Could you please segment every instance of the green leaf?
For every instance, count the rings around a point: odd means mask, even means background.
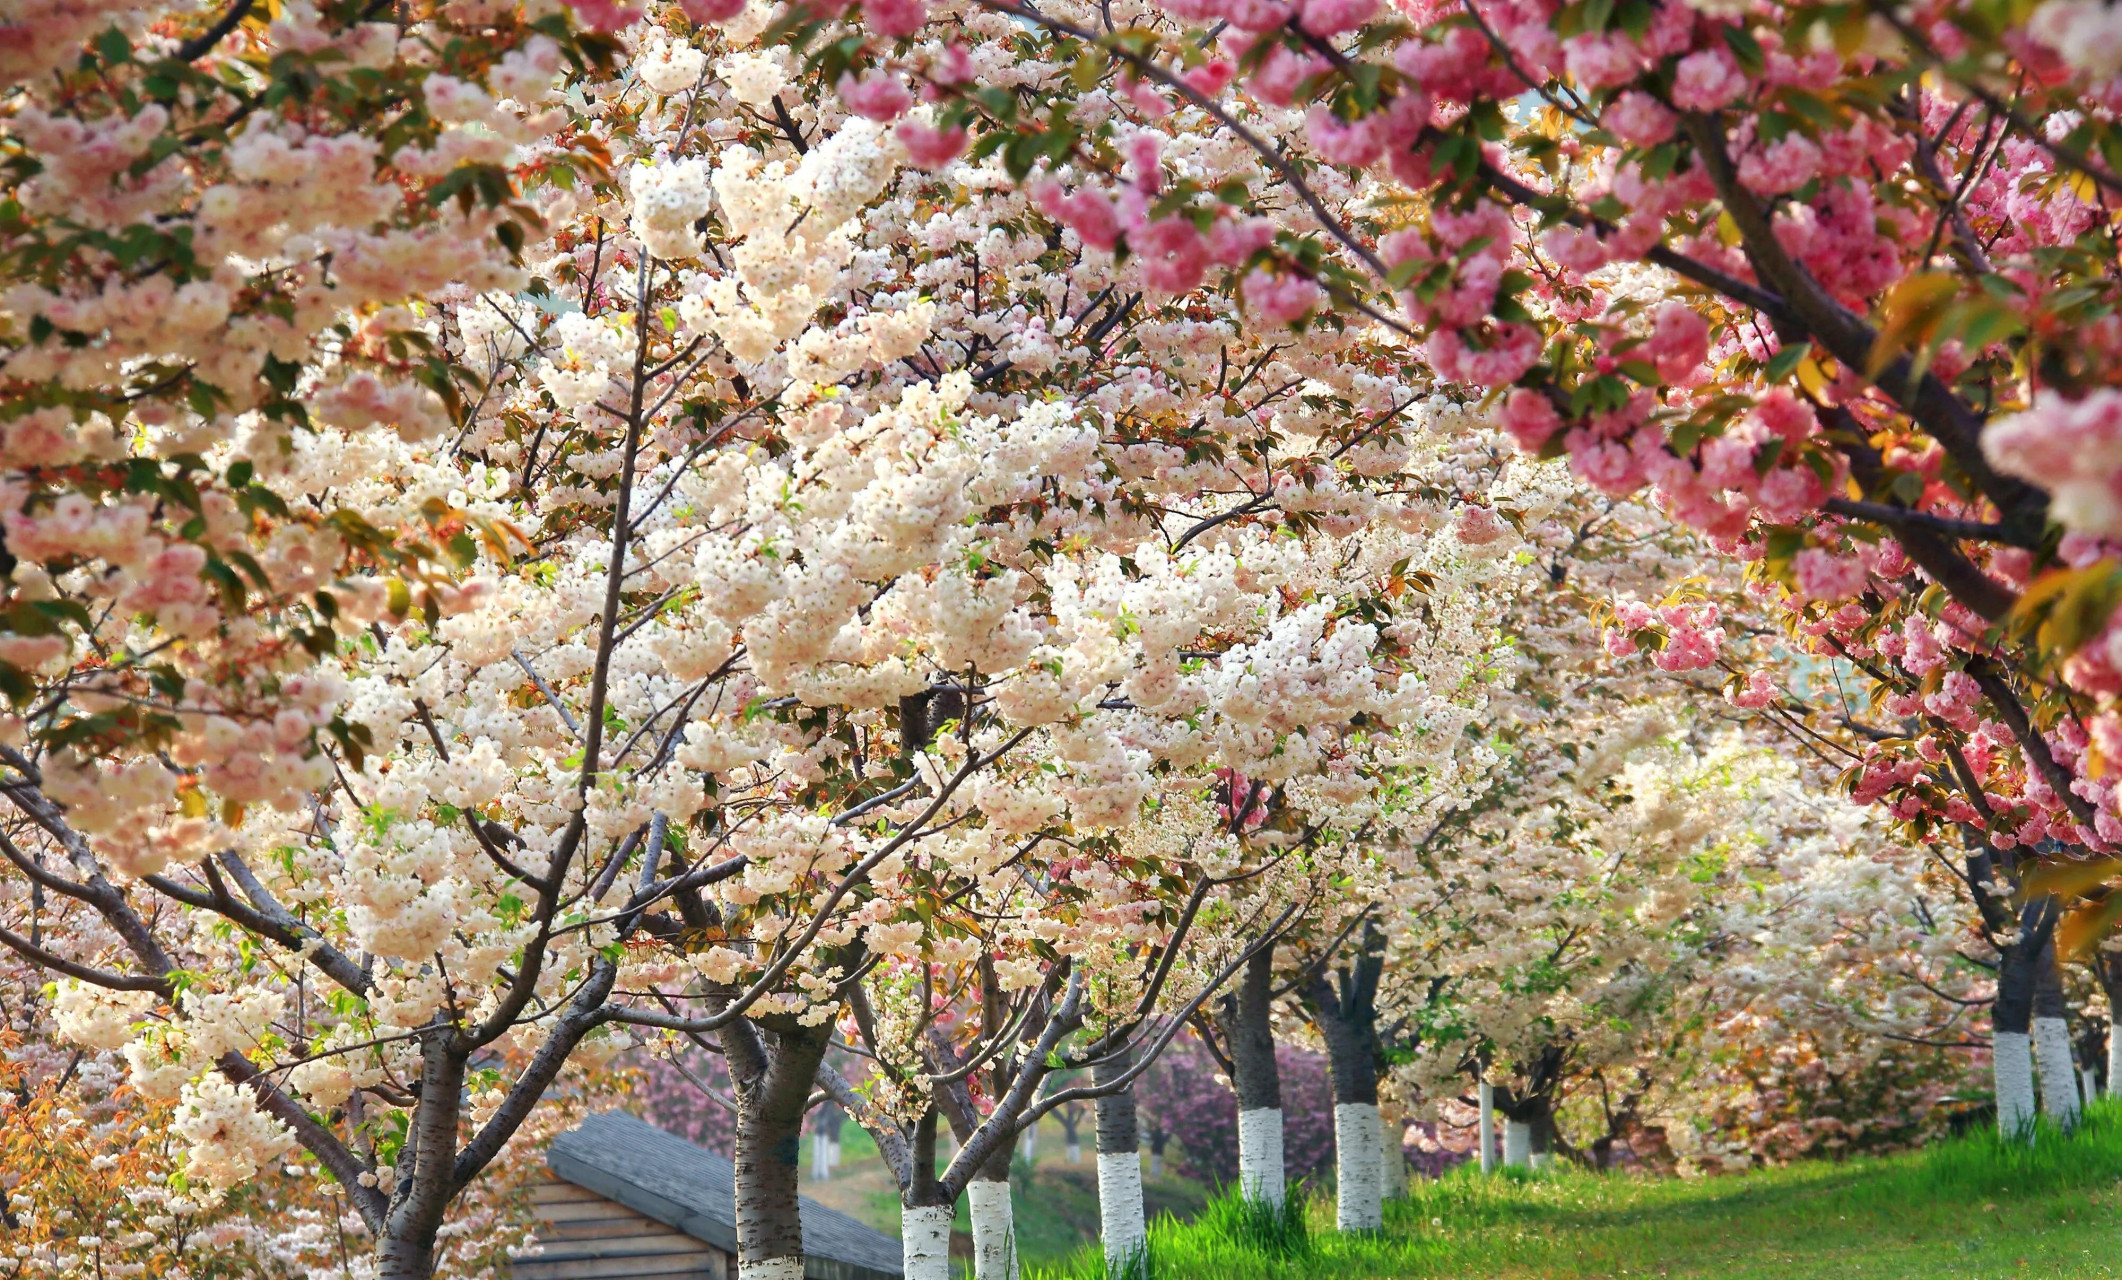
[[[1812,348],[1810,341],[1784,345],[1769,361],[1764,370],[1764,380],[1772,385],[1785,381],[1811,352]]]
[[[99,55],[106,63],[117,64],[131,61],[132,46],[124,32],[115,27],[111,27],[102,32],[95,41],[95,47]]]
[[[1765,55],[1760,44],[1750,32],[1738,26],[1725,26],[1722,31],[1724,41],[1743,68],[1751,74],[1759,74],[1765,67]]]

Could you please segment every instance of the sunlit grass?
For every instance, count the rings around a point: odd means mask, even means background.
[[[1488,1177],[1465,1171],[1414,1188],[1409,1199],[1387,1205],[1386,1230],[1367,1237],[1334,1232],[1331,1199],[1312,1196],[1278,1219],[1225,1198],[1192,1224],[1162,1218],[1151,1229],[1150,1261],[1155,1280],[1376,1280],[1433,1277],[1454,1280],[1588,1280],[1622,1276],[1715,1277],[1719,1280],[1953,1280],[2001,1276],[2062,1280],[2122,1276],[2122,1108],[2101,1103],[2074,1135],[2039,1131],[2030,1144],[2010,1143],[1986,1132],[1899,1157],[1819,1162],[1737,1176],[1688,1180],[1561,1171]],[[1026,1268],[1026,1280],[1104,1280],[1102,1259],[1091,1249],[1058,1266]]]

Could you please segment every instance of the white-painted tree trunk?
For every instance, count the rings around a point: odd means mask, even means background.
[[[1535,1170],[1545,1169],[1550,1165],[1551,1153],[1534,1151],[1528,1154],[1528,1166]]]
[[[1503,1145],[1503,1164],[1507,1167],[1527,1167],[1530,1163],[1532,1130],[1529,1124],[1506,1118]]]
[[[737,1272],[738,1280],[803,1280],[804,1263],[802,1258],[784,1256],[748,1263],[740,1263]],[[908,1280],[912,1280],[912,1274],[909,1270]],[[947,1280],[947,1271],[941,1274]]]
[[[977,1179],[968,1184],[968,1196],[973,1242],[975,1280],[1016,1280],[1019,1275],[1010,1183]]]
[[[811,1175],[814,1181],[822,1181],[830,1178],[832,1163],[832,1142],[823,1129],[816,1129],[813,1134],[812,1170]]]
[[[1148,1176],[1153,1177],[1161,1177],[1163,1173],[1163,1156],[1152,1147],[1148,1153]]]
[[[2021,1032],[1998,1032],[1993,1035],[1993,1072],[1999,1131],[2006,1136],[2014,1136],[2033,1123],[2036,1111],[2030,1036]]]
[[[1066,1157],[1068,1162],[1072,1164],[1080,1164],[1082,1159],[1082,1147],[1079,1139],[1071,1138],[1066,1145]]]
[[[835,1138],[830,1141],[829,1148],[829,1167],[836,1172],[842,1161],[842,1144]]]
[[[1118,1153],[1098,1153],[1097,1160],[1101,1221],[1101,1239],[1109,1272],[1120,1272],[1146,1245],[1146,1231],[1142,1192],[1140,1152],[1129,1151]]]
[[[2111,1026],[2108,1039],[2107,1097],[2122,1097],[2122,1031]]]
[[[1027,1165],[1035,1164],[1038,1144],[1039,1126],[1035,1124],[1021,1132],[1018,1141],[1018,1149]]]
[[[1286,1197],[1284,1137],[1284,1112],[1279,1108],[1259,1108],[1238,1113],[1238,1127],[1241,1192],[1246,1198],[1279,1207]]]
[[[2081,1100],[2088,1104],[2099,1097],[2097,1072],[2092,1067],[2081,1067],[2079,1072]]]
[[[2062,1017],[2036,1017],[2033,1021],[2033,1044],[2040,1080],[2042,1106],[2052,1121],[2066,1129],[2075,1124],[2080,1108],[2077,1076],[2067,1024]]]
[[[1405,1121],[1397,1117],[1388,1119],[1381,1114],[1381,1196],[1387,1200],[1405,1199],[1408,1194],[1407,1163],[1404,1149]]]
[[[1493,1086],[1485,1080],[1478,1084],[1478,1114],[1477,1128],[1479,1148],[1479,1168],[1484,1174],[1493,1172],[1496,1158],[1495,1142]]]
[[[1377,1106],[1364,1103],[1337,1103],[1334,1110],[1337,1167],[1337,1228],[1342,1231],[1364,1231],[1382,1228],[1381,1146]]]
[[[902,1253],[904,1280],[950,1280],[949,1244],[953,1210],[950,1206],[902,1207]],[[787,1280],[801,1280],[801,1264]],[[749,1275],[739,1280],[754,1280]]]

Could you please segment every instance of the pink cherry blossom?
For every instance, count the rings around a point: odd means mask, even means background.
[[[873,30],[887,38],[907,38],[918,32],[927,23],[928,11],[925,0],[862,0],[862,9],[865,23]]]
[[[1869,575],[1862,561],[1853,556],[1842,556],[1821,548],[1807,548],[1799,552],[1794,561],[1794,568],[1800,592],[1808,599],[1829,602],[1838,602],[1856,597],[1867,583]]]
[[[729,22],[742,13],[745,7],[745,0],[680,0],[680,6],[690,20],[698,24],[709,25]]]
[[[1316,106],[1307,114],[1307,133],[1314,150],[1329,163],[1363,168],[1377,160],[1384,149],[1372,116],[1350,123],[1341,121],[1325,106]]]
[[[1316,283],[1305,277],[1294,275],[1272,275],[1256,268],[1245,276],[1243,292],[1247,307],[1262,325],[1273,327],[1286,326],[1310,313],[1322,301],[1323,294]]]
[[[1677,129],[1677,119],[1672,112],[1650,95],[1639,90],[1630,90],[1617,97],[1601,117],[1601,124],[1625,143],[1638,147],[1651,147],[1670,139]]]
[[[837,87],[839,95],[850,111],[865,118],[882,122],[893,120],[904,114],[913,103],[913,95],[897,75],[879,73],[857,80],[850,74],[843,74]]]
[[[1713,111],[1722,108],[1746,91],[1746,78],[1731,55],[1722,48],[1711,48],[1692,53],[1679,61],[1671,94],[1674,105],[1685,111]]]
[[[1183,293],[1200,284],[1210,260],[1208,243],[1189,219],[1169,217],[1151,222],[1140,231],[1129,234],[1130,247],[1140,256],[1144,281],[1151,289],[1171,294]]]
[[[933,171],[943,169],[965,151],[968,139],[966,129],[955,125],[939,128],[911,118],[901,120],[894,128],[894,135],[905,149],[910,163],[919,168]]]
[[[1035,188],[1032,194],[1039,208],[1051,218],[1075,231],[1086,246],[1107,251],[1116,248],[1121,229],[1119,217],[1111,198],[1088,188],[1066,194],[1058,182],[1049,181]]]
[[[1309,34],[1323,37],[1336,35],[1360,27],[1372,17],[1377,8],[1377,0],[1303,0],[1298,24]]]

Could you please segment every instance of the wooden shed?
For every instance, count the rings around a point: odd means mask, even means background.
[[[515,1280],[735,1280],[734,1178],[731,1160],[620,1111],[597,1114],[554,1140],[547,1155],[549,1179],[533,1189],[538,1220],[537,1247],[514,1260]],[[903,1274],[900,1241],[807,1198],[800,1201],[808,1280],[895,1280]]]

